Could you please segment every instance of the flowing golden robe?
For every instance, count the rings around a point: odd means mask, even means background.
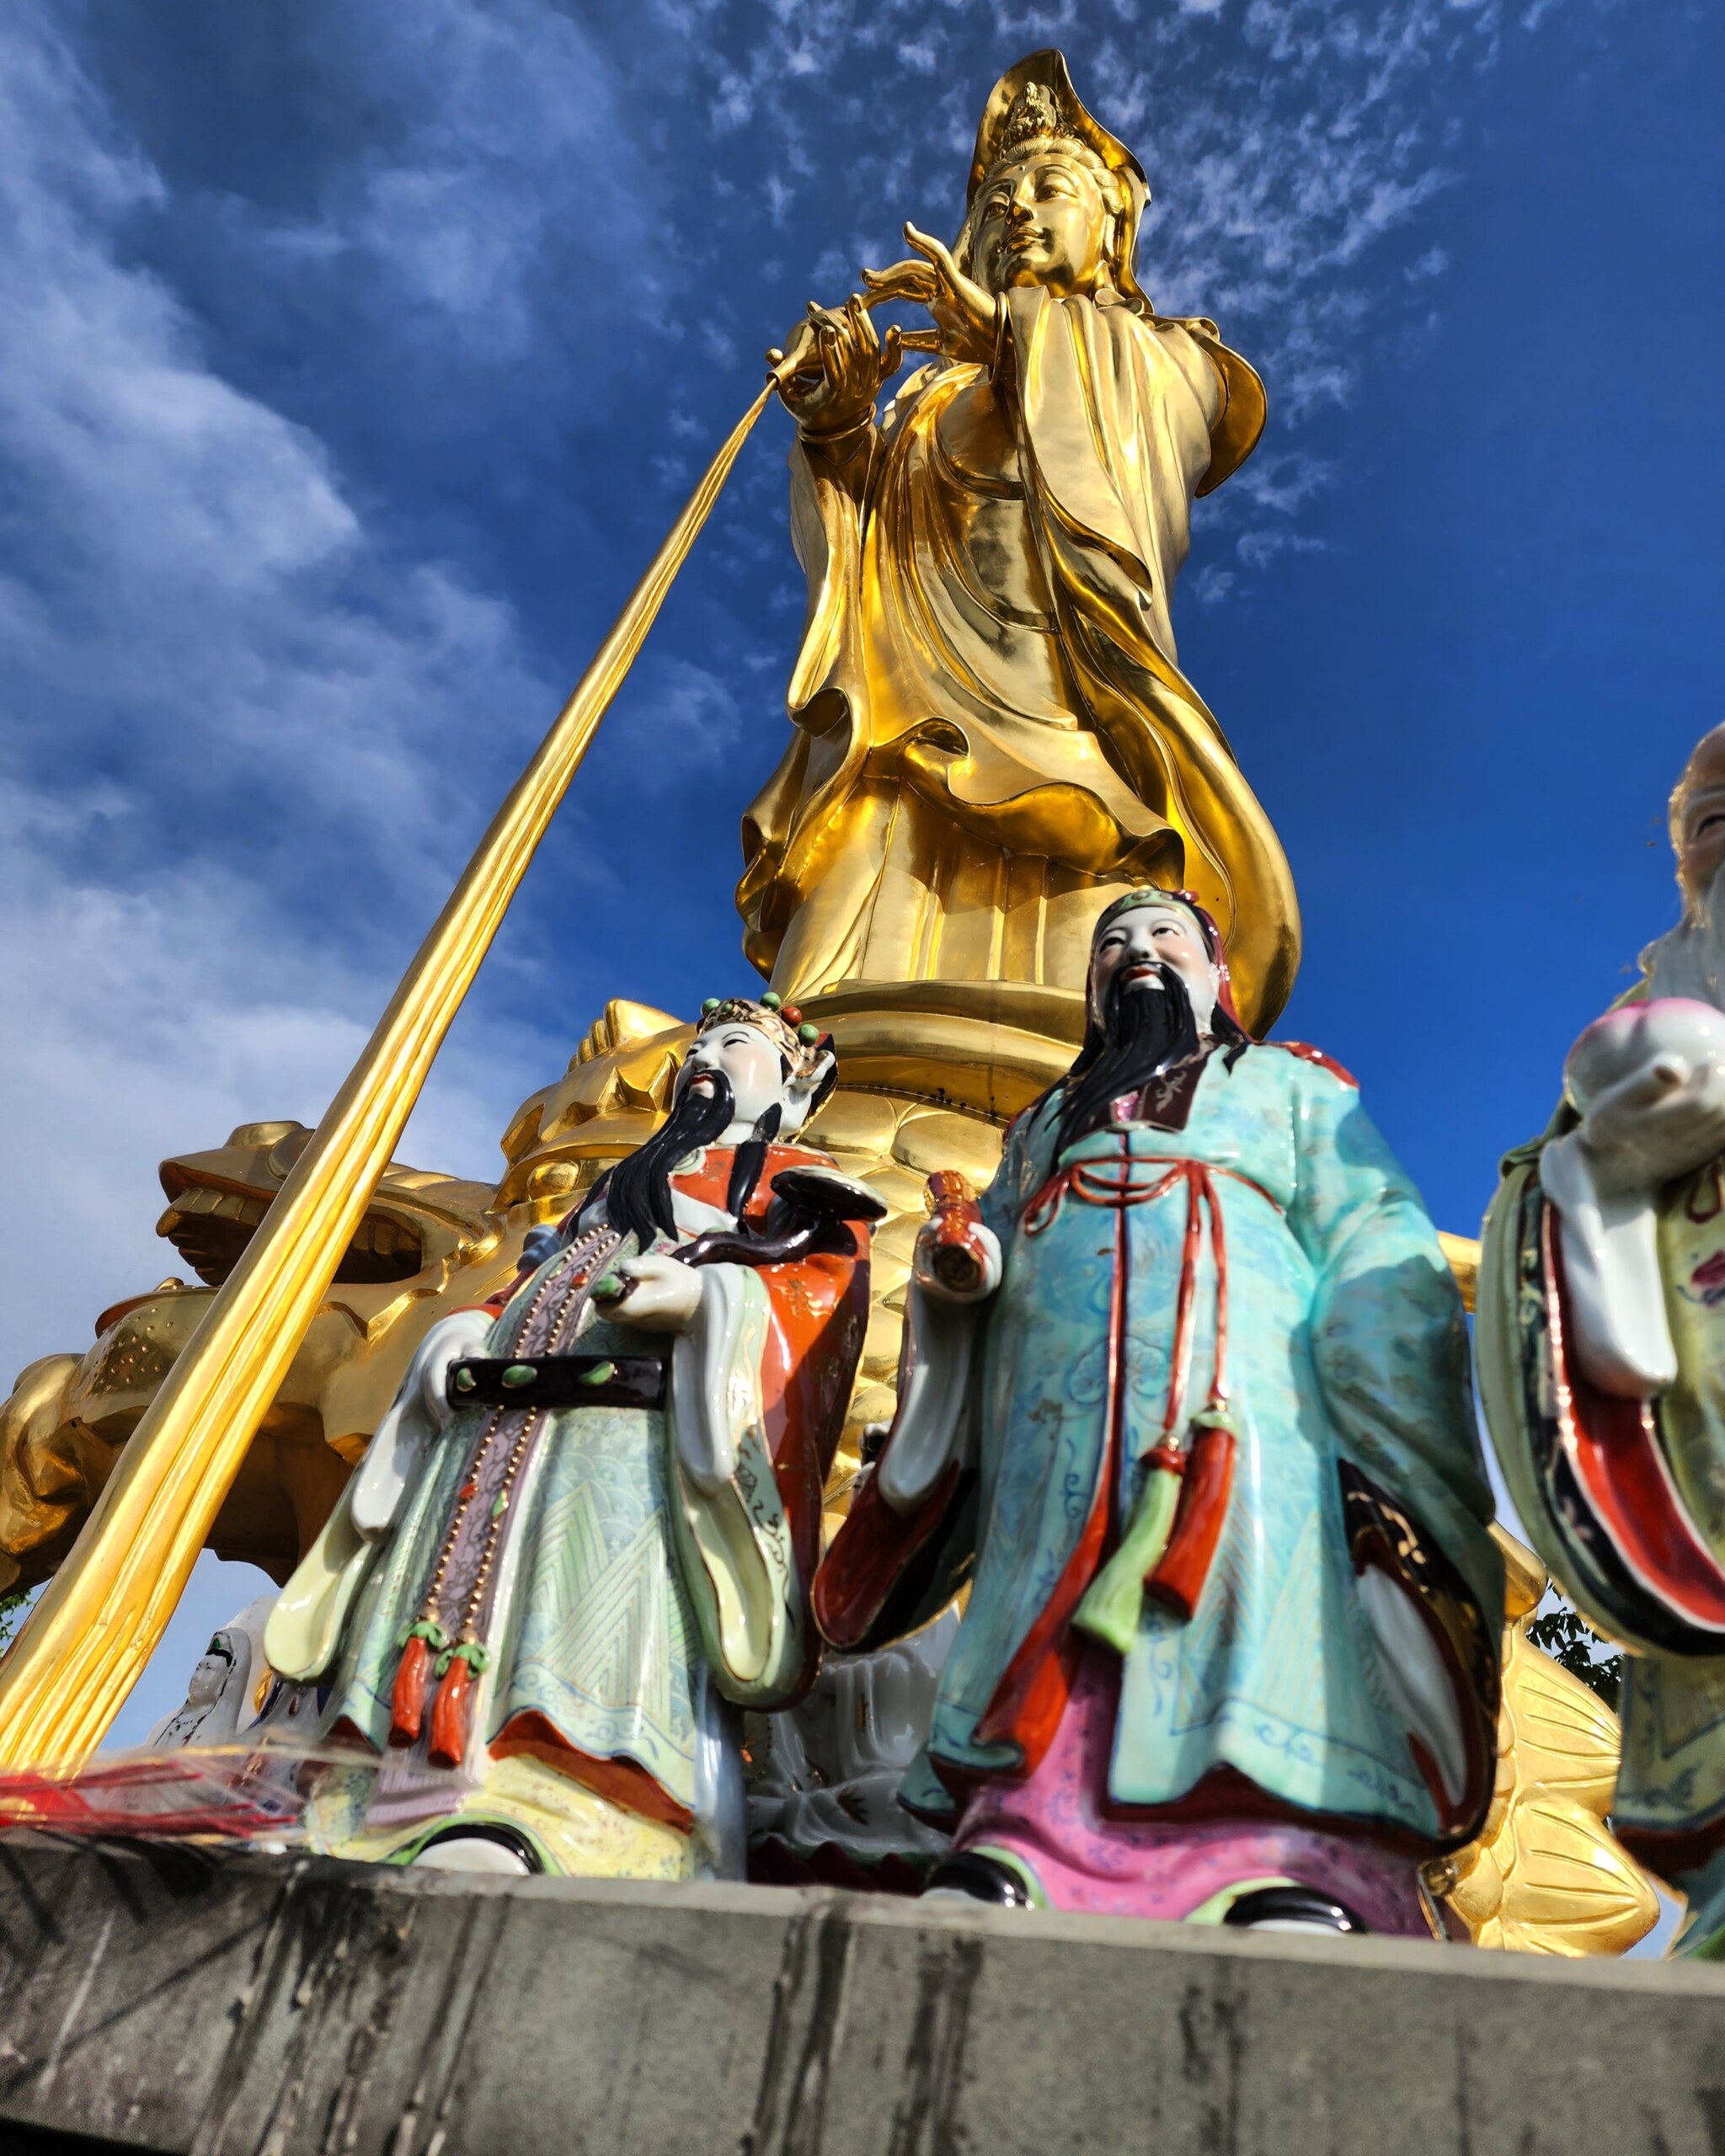
[[[788,695],[797,737],[744,821],[746,870],[738,894],[750,956],[788,999],[807,1000],[845,982],[1018,982],[1081,991],[1092,925],[1110,896],[1145,880],[1190,889],[1216,916],[1227,938],[1247,1023],[1265,1025],[1284,1003],[1299,958],[1298,908],[1284,856],[1215,719],[1177,667],[1169,608],[1174,578],[1188,550],[1190,503],[1209,473],[1238,362],[1207,324],[1145,317],[1124,302],[1055,296],[1038,286],[1007,293],[994,367],[938,363],[908,381],[873,433],[793,451],[792,532],[810,584],[809,623]]]

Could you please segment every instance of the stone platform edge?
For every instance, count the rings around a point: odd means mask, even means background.
[[[1299,1939],[802,1890],[446,1877],[312,1858],[0,1833],[0,2151],[136,2148],[191,2156],[1055,2156],[1055,2152],[1217,2152],[1217,2155],[1725,2156],[1725,1971],[1690,1964],[1576,1962],[1381,1940]]]

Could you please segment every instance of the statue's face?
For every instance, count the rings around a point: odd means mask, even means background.
[[[1208,1034],[1220,987],[1220,971],[1210,958],[1196,923],[1181,908],[1148,905],[1129,910],[1113,920],[1097,939],[1092,955],[1090,990],[1092,1010],[1101,1011],[1111,984],[1118,974],[1124,993],[1161,991],[1153,968],[1160,963],[1178,972],[1191,998],[1199,1034]]]
[[[211,1705],[218,1699],[234,1667],[234,1656],[226,1633],[216,1635],[195,1667],[188,1687],[187,1704],[201,1706]]]
[[[786,1081],[779,1049],[755,1026],[738,1022],[721,1025],[699,1035],[689,1051],[677,1088],[680,1094],[698,1083],[703,1073],[722,1069],[730,1083],[734,1098],[734,1121],[724,1136],[729,1143],[734,1132],[745,1135],[771,1106],[784,1104]]]
[[[1093,290],[1104,264],[1108,214],[1098,177],[1083,162],[1054,151],[1032,148],[1020,157],[1003,161],[989,176],[975,210],[970,265],[978,281],[992,291],[1039,284],[1061,296]]]
[[[1725,857],[1725,726],[1706,735],[1691,755],[1682,780],[1683,795],[1676,833],[1680,879],[1688,898],[1696,904],[1705,899]]]

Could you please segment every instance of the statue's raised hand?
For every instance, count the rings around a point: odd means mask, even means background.
[[[1616,1009],[1583,1031],[1566,1063],[1566,1088],[1582,1116],[1579,1134],[1594,1161],[1596,1178],[1605,1190],[1648,1190],[1696,1168],[1725,1150],[1725,1016],[1706,1005],[1680,998],[1665,998]]]
[[[902,365],[902,336],[896,328],[889,328],[884,340],[878,334],[861,297],[853,295],[841,309],[827,309],[809,302],[806,322],[798,324],[786,350],[771,350],[766,355],[777,376],[781,398],[805,433],[816,436],[841,435],[872,417],[880,387]]]
[[[901,262],[883,271],[863,270],[863,280],[872,299],[902,299],[927,307],[943,333],[943,348],[952,356],[987,365],[994,357],[996,334],[996,296],[959,268],[951,252],[943,243],[906,222],[904,230],[905,238],[922,259]]]

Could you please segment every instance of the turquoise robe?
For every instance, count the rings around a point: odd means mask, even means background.
[[[1184,1184],[1120,1213],[1066,1196],[1039,1233],[1025,1233],[1025,1209],[1057,1167],[1073,1161],[1195,1159],[1210,1164],[1224,1218],[1230,1293],[1226,1369],[1237,1444],[1231,1498],[1220,1545],[1189,1621],[1148,1599],[1124,1668],[1108,1788],[1120,1806],[1164,1806],[1187,1796],[1212,1769],[1231,1767],[1285,1805],[1444,1843],[1437,1806],[1413,1757],[1358,1593],[1344,1528],[1338,1462],[1349,1461],[1411,1514],[1466,1582],[1493,1681],[1504,1588],[1470,1387],[1464,1310],[1422,1200],[1363,1110],[1354,1083],[1323,1060],[1268,1043],[1248,1049],[1232,1070],[1215,1054],[1202,1070],[1183,1130],[1135,1123],[1093,1133],[1055,1159],[1059,1090],[1014,1124],[982,1210],[1001,1245],[1005,1267],[971,1384],[976,1506],[948,1543],[925,1611],[975,1556],[973,1588],[921,1754],[903,1791],[916,1809],[951,1812],[950,1790],[980,1773],[1013,1773],[1022,1764],[1013,1745],[978,1742],[976,1725],[1078,1544],[1107,1451],[1108,1359],[1117,1216],[1124,1223],[1127,1264],[1117,1520],[1128,1518],[1162,1428],[1187,1206]],[[1202,1407],[1214,1365],[1215,1282],[1207,1225],[1199,1259],[1188,1413]]]

